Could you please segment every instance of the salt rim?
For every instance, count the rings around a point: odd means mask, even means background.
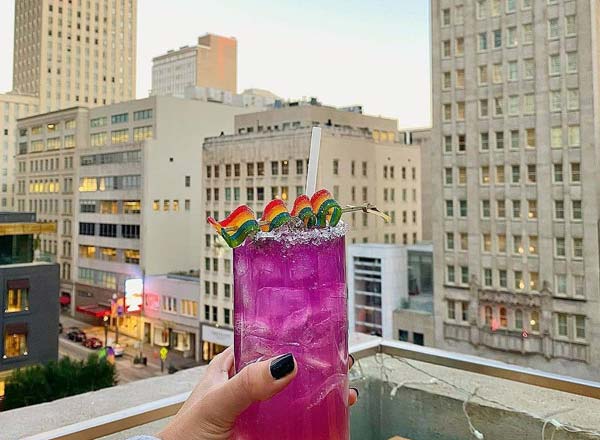
[[[312,227],[306,228],[300,219],[293,218],[290,222],[270,232],[260,231],[253,236],[248,238],[247,242],[260,242],[273,240],[287,245],[300,244],[320,244],[321,242],[328,241],[344,236],[349,229],[346,223],[341,221],[334,227],[328,226],[324,228]]]

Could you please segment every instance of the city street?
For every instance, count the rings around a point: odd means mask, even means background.
[[[169,353],[164,364],[164,372],[161,373],[160,360],[157,347],[144,347],[144,354],[148,360],[147,366],[133,365],[133,358],[139,351],[139,341],[130,337],[120,334],[119,343],[125,347],[125,355],[116,358],[118,377],[120,384],[126,383],[163,374],[168,374],[167,369],[171,364],[179,369],[197,365],[174,354]],[[69,340],[66,335],[71,327],[77,327],[84,331],[87,337],[96,337],[104,343],[104,328],[100,326],[94,326],[77,320],[69,316],[61,315],[60,321],[63,325],[63,333],[59,337],[59,356],[82,360],[86,359],[91,354],[97,351],[85,347],[80,343]],[[115,338],[115,332],[109,329],[108,336],[109,346]]]

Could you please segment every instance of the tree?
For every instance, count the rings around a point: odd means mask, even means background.
[[[96,354],[91,354],[86,361],[76,361],[66,357],[61,359],[57,362],[53,361],[41,366],[37,365],[15,370],[7,380],[5,388],[5,398],[3,408],[7,410],[54,400],[69,396],[113,386],[117,384],[116,367],[105,359],[99,359]]]

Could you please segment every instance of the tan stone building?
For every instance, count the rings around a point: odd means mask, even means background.
[[[39,96],[39,111],[46,112],[77,105],[88,106],[104,105],[135,98],[136,65],[137,0],[64,1],[60,0],[15,0],[14,58],[13,67],[13,89],[15,93]]]
[[[600,347],[595,336],[600,326],[600,303],[598,227],[600,197],[597,172],[599,120],[598,113],[598,18],[597,3],[581,0],[481,0],[477,1],[435,0],[431,2],[432,44],[433,118],[432,153],[435,284],[436,344],[443,348],[476,354],[559,373],[599,379]]]
[[[74,220],[75,208],[77,158],[76,151],[88,141],[87,131],[89,126],[88,109],[75,107],[74,108],[23,118],[18,121],[18,147],[16,159],[15,190],[15,210],[22,212],[36,212],[39,221],[56,223],[56,232],[41,234],[40,250],[50,260],[60,264],[61,294],[71,296],[74,290],[74,274],[76,251],[75,240],[77,232]]]
[[[152,78],[152,95],[171,95],[184,98],[186,87],[193,86],[219,90],[237,94],[237,42],[235,38],[219,36],[212,34],[207,34],[198,38],[198,43],[193,46],[184,46],[176,50],[172,50],[153,59]]]
[[[391,216],[393,222],[386,224],[377,217],[360,213],[345,214],[344,220],[349,224],[348,243],[402,243],[411,244],[421,240],[420,197],[420,150],[418,146],[404,144],[404,137],[397,132],[397,121],[369,116],[324,106],[305,104],[267,111],[236,116],[235,128],[238,134],[207,139],[204,144],[202,205],[206,210],[203,215],[223,219],[240,204],[247,204],[260,216],[265,205],[275,197],[286,201],[290,210],[295,198],[304,193],[312,125],[319,125],[323,128],[317,182],[317,187],[329,189],[340,203],[358,205],[368,201],[376,205]],[[203,327],[232,325],[232,250],[215,246],[213,230],[206,225],[201,265],[201,315]],[[213,340],[206,340],[203,335],[203,350],[208,359],[221,349]]]

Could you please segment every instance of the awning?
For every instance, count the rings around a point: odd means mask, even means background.
[[[98,305],[77,306],[76,309],[78,312],[86,314],[97,318],[101,318],[105,316],[110,315],[110,309],[102,306],[98,304]]]
[[[68,305],[71,303],[71,299],[69,296],[65,295],[61,295],[59,299],[61,305]]]

